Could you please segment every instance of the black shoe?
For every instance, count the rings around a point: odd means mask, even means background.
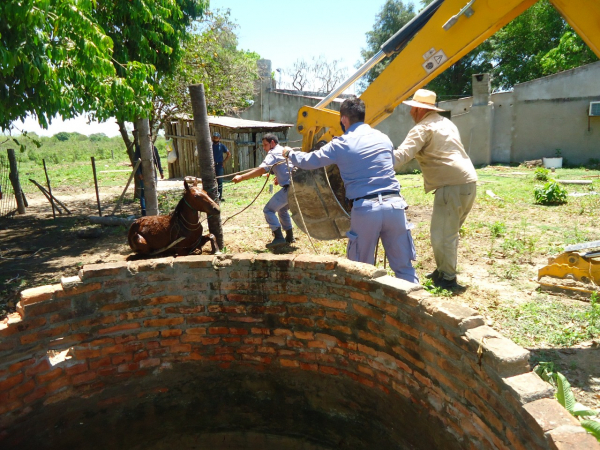
[[[440,274],[436,268],[434,271],[426,275],[425,274],[425,278],[433,280],[439,279],[440,278]]]
[[[292,243],[296,242],[296,238],[295,240],[293,233],[293,229],[290,229],[285,231],[286,234],[285,239],[287,243]]]
[[[282,232],[281,227],[280,227],[273,231],[274,240],[271,242],[265,245],[267,249],[271,249],[279,247],[287,244]]]
[[[220,199],[220,202],[224,202],[225,200],[222,196]]]
[[[443,278],[433,279],[433,283],[436,287],[452,291],[456,291],[458,292],[465,291],[468,287],[458,284],[455,276],[453,279],[449,280]]]

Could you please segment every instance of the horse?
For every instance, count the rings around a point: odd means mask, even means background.
[[[184,180],[185,193],[171,215],[150,216],[142,217],[134,221],[128,230],[128,241],[131,248],[134,252],[144,255],[163,253],[173,253],[180,256],[188,255],[199,247],[202,252],[202,246],[207,242],[211,241],[211,253],[215,253],[219,251],[214,235],[210,234],[202,236],[203,229],[199,217],[199,211],[211,215],[220,214],[220,206],[214,202],[202,188],[197,186],[197,180],[195,180],[192,187]]]

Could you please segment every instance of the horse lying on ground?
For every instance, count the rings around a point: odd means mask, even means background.
[[[203,229],[199,219],[199,211],[211,215],[220,214],[220,207],[208,195],[202,188],[197,186],[197,180],[191,188],[184,180],[185,193],[171,215],[151,216],[142,217],[133,222],[129,229],[128,236],[128,241],[132,250],[140,254],[165,254],[188,255],[199,247],[200,250],[206,242],[211,241],[211,253],[215,253],[219,250],[214,235],[210,234],[202,236]]]

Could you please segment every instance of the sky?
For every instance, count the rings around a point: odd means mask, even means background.
[[[210,0],[211,11],[230,9],[232,20],[238,25],[237,32],[239,43],[239,48],[256,52],[264,59],[270,59],[273,71],[291,69],[295,61],[303,59],[309,61],[314,57],[324,56],[328,60],[337,60],[348,69],[348,75],[353,74],[357,62],[361,59],[360,50],[366,47],[366,32],[372,28],[385,0],[308,0],[296,1],[274,0]],[[55,118],[47,130],[41,129],[34,118],[27,118],[24,123],[16,124],[18,129],[37,133],[42,136],[51,136],[61,131],[76,132],[88,135],[95,133],[104,133],[109,136],[119,135],[118,127],[113,119],[101,124],[96,123],[88,124],[85,116],[65,121]],[[419,0],[405,0],[404,4],[414,4],[417,11],[421,6]]]

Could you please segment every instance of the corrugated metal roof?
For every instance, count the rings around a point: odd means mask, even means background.
[[[287,124],[272,122],[266,122],[249,120],[231,117],[219,116],[208,116],[209,124],[212,125],[235,129],[242,128],[260,128],[264,129],[275,128],[289,128],[295,126],[292,124]]]
[[[294,124],[287,124],[272,122],[266,122],[242,119],[238,118],[222,116],[212,116],[208,116],[209,125],[218,126],[233,129],[249,128],[266,129],[276,129],[289,128],[294,126]],[[192,116],[185,114],[181,114],[176,117],[185,120],[193,120]]]

